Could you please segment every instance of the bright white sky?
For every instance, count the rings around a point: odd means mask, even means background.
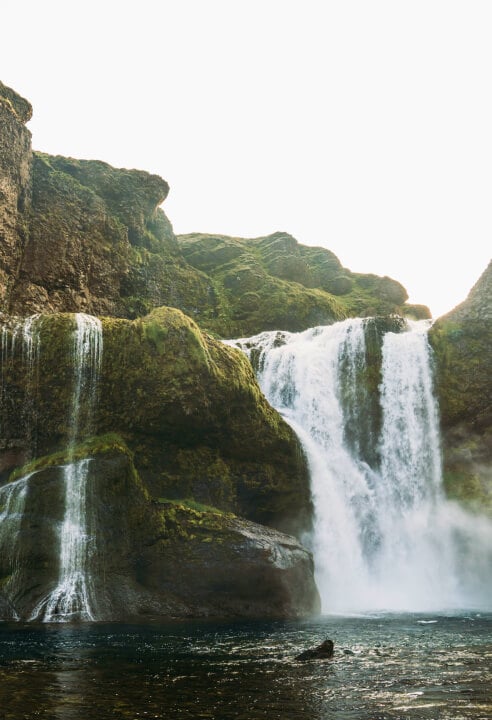
[[[289,231],[302,243],[329,247],[350,270],[390,275],[405,285],[412,301],[428,304],[436,317],[463,300],[490,260],[492,231],[492,4],[489,0],[147,0],[132,1],[1,0],[0,79],[33,102],[34,116],[30,124],[35,149],[74,157],[102,159],[118,167],[134,167],[158,173],[168,181],[172,191],[163,206],[178,233],[197,231],[253,237],[280,230]]]

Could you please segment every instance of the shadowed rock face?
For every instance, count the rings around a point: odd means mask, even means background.
[[[430,333],[430,340],[435,352],[437,375],[437,390],[440,406],[443,431],[445,483],[449,495],[481,509],[492,512],[492,416],[492,264],[491,262],[464,302],[452,311],[436,321]]]
[[[96,619],[120,620],[146,615],[173,617],[298,617],[319,611],[319,601],[312,574],[312,557],[293,537],[212,509],[198,510],[176,502],[152,502],[133,465],[130,455],[120,440],[109,447],[106,439],[106,446],[88,448],[86,543],[87,566],[85,570],[90,604]],[[33,471],[25,480],[28,486],[22,515],[14,532],[0,532],[0,618],[29,619],[36,607],[56,586],[60,570],[60,527],[64,514],[63,466],[55,463]]]

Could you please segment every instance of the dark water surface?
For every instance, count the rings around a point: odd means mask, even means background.
[[[268,718],[272,720],[324,719],[393,720],[398,718],[451,720],[492,718],[492,615],[469,614],[448,616],[384,615],[365,617],[326,617],[308,622],[214,623],[89,624],[76,626],[0,624],[0,719],[16,720],[32,718],[102,720],[109,718],[210,718],[220,720]],[[295,655],[329,637],[335,641],[334,660],[296,662]]]

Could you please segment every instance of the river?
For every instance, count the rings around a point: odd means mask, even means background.
[[[268,718],[272,720],[395,720],[400,719],[433,720],[489,719],[492,715],[492,615],[474,612],[446,614],[375,614],[349,617],[329,616],[302,622],[235,623],[197,622],[129,624],[0,624],[0,719],[9,720],[44,718],[51,720],[79,720],[119,718],[210,718],[220,720]],[[295,655],[329,637],[336,643],[333,660],[299,662]]]

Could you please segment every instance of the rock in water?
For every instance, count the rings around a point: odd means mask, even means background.
[[[318,660],[327,659],[332,659],[334,652],[334,643],[331,639],[327,639],[317,647],[307,650],[297,656],[295,659],[303,661],[314,659]]]

